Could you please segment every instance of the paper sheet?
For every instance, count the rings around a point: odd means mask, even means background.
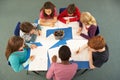
[[[58,53],[59,47],[54,48],[50,49],[49,48],[48,53],[50,61],[51,64],[52,62],[52,58],[55,54],[57,57],[57,62],[61,62],[60,58],[58,57]]]
[[[87,44],[87,40],[68,40],[66,45],[70,48],[71,52],[71,56],[70,60],[79,61],[88,61],[89,57],[88,59],[88,49],[87,48],[84,50],[79,53],[81,54],[76,54],[76,52],[79,48],[80,47],[81,47],[86,44]],[[52,60],[51,59],[53,55],[56,55],[57,57],[57,62],[61,62],[60,58],[58,56],[58,51],[61,46],[54,48],[48,50],[49,60],[50,58],[50,63],[52,63]]]
[[[35,58],[29,65],[29,70],[32,71],[37,71],[41,70],[44,71],[45,70],[46,72],[48,63],[47,53],[47,49],[45,47],[41,46],[38,47],[34,49],[31,49],[31,54],[29,55],[34,55],[35,57]]]
[[[86,40],[69,40],[67,41],[67,45],[70,49],[72,54],[71,57],[71,59],[69,60],[82,61],[88,61],[88,49],[86,49],[80,52],[80,54],[76,54],[76,52],[78,49],[86,44],[87,44],[88,41]]]

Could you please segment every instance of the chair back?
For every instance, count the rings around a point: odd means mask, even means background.
[[[65,10],[67,8],[60,8],[59,10],[59,14]]]
[[[20,36],[20,24],[22,23],[18,22],[15,28],[14,33],[15,36]]]
[[[8,60],[8,65],[11,66],[10,62]]]
[[[37,23],[38,24],[39,17],[38,19],[37,17],[34,21],[34,23]]]
[[[95,36],[99,34],[100,32],[99,27],[98,25],[96,31]]]

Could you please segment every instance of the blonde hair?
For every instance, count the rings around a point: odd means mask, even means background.
[[[97,24],[95,18],[88,12],[82,12],[81,14],[80,21],[85,24],[88,25],[95,25],[96,27]]]

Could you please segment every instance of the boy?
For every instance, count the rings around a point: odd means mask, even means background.
[[[22,22],[20,25],[20,36],[24,39],[26,44],[30,47],[30,45],[32,49],[32,46],[34,49],[35,45],[31,45],[30,43],[30,42],[34,42],[36,40],[37,34],[40,35],[41,34],[41,30],[40,26],[34,27],[36,26],[34,26],[29,22]],[[39,33],[36,33],[37,32]]]
[[[76,4],[72,4],[68,5],[68,6],[63,12],[59,14],[58,19],[60,21],[66,24],[71,23],[69,22],[79,21],[80,19],[80,10],[74,5]],[[71,17],[73,18],[64,19],[64,17]]]
[[[100,36],[95,36],[88,40],[88,44],[83,47],[76,52],[78,53],[82,50],[86,48],[88,48],[89,52],[89,63],[90,69],[93,69],[97,67],[101,67],[104,63],[108,61],[109,55],[109,50],[107,45],[103,37],[99,35]]]

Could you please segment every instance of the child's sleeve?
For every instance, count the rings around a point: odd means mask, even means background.
[[[30,59],[27,60],[27,61],[22,64],[25,69],[26,65],[27,67],[30,62]]]
[[[9,60],[11,66],[15,72],[19,72],[24,69],[23,65],[21,64],[20,64],[19,60],[16,56],[12,56]]]
[[[38,29],[36,30],[41,30],[41,26],[38,24],[36,28]]]
[[[47,79],[51,79],[53,77],[54,73],[54,67],[55,63],[52,63],[48,71],[47,72],[46,77]]]
[[[25,45],[27,45],[30,49],[30,46],[33,44],[29,43],[25,43]]]

